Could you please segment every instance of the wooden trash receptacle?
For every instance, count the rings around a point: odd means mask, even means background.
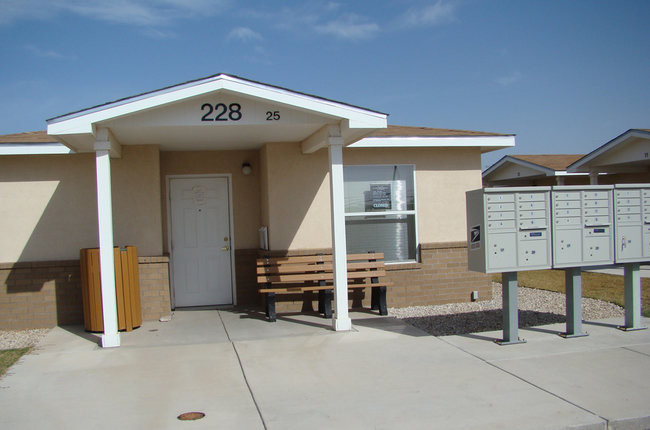
[[[118,329],[129,331],[141,325],[142,321],[139,282],[137,248],[133,246],[128,246],[124,248],[114,247],[114,257]],[[103,314],[101,290],[99,249],[93,248],[80,250],[80,263],[84,324],[85,330],[95,332],[103,332]]]

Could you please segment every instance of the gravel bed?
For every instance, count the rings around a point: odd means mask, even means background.
[[[489,301],[482,301],[432,306],[419,306],[404,308],[389,308],[389,315],[396,317],[435,336],[453,335],[498,330],[502,330],[502,293],[501,284],[493,283],[493,299]],[[518,291],[519,311],[519,327],[525,327],[565,322],[565,294],[543,290],[519,287]],[[582,312],[583,320],[591,320],[624,316],[624,309],[617,305],[596,299],[582,298]]]
[[[29,330],[19,330],[15,331],[7,330],[0,330],[0,350],[15,349],[29,347],[37,345],[41,340],[49,331],[51,329],[33,329]]]

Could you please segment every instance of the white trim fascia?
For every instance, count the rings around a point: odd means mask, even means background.
[[[519,159],[509,155],[504,157],[496,163],[487,169],[483,172],[482,177],[485,178],[490,174],[494,172],[497,168],[508,162],[532,169],[537,170],[547,176],[555,176],[556,172],[555,170],[530,162]]]
[[[222,174],[174,174],[165,176],[166,186],[167,226],[167,241],[169,256],[169,271],[170,278],[169,280],[171,309],[175,309],[175,290],[173,284],[173,255],[171,227],[171,188],[170,184],[172,179],[207,178],[226,178],[228,183],[229,218],[231,262],[231,284],[233,305],[237,305],[237,293],[235,263],[235,238],[232,183],[232,173],[224,173]]]
[[[75,153],[71,149],[62,144],[57,142],[58,143],[38,143],[28,144],[14,143],[0,144],[0,155],[38,155],[61,154],[68,154]]]
[[[580,168],[594,159],[609,151],[624,141],[631,137],[635,137],[649,139],[650,137],[650,133],[636,129],[632,129],[625,132],[578,160],[567,167],[567,171],[574,173],[578,172]]]
[[[60,117],[48,120],[48,134],[53,135],[92,133],[93,124],[195,97],[220,90],[225,90],[256,98],[267,100],[327,115],[349,119],[351,128],[385,128],[387,115],[335,102],[282,89],[231,77],[226,75],[219,75],[202,81],[194,82],[150,93]]]
[[[586,176],[589,174],[587,173],[581,173],[583,172],[576,173],[572,173],[565,171],[555,171],[555,174],[552,176]]]
[[[437,137],[367,137],[347,146],[351,148],[389,148],[412,147],[493,147],[506,148],[515,146],[515,136],[464,136],[460,137],[452,136],[439,136]]]

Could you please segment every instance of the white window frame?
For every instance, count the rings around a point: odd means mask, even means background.
[[[344,165],[344,173],[346,168],[367,167],[412,167],[413,177],[413,205],[414,209],[402,211],[365,212],[345,212],[346,223],[348,217],[357,217],[361,216],[368,217],[374,217],[392,215],[410,215],[414,216],[415,230],[415,259],[391,262],[387,262],[384,264],[393,266],[394,265],[418,263],[419,261],[419,255],[418,251],[419,247],[418,226],[418,218],[417,214],[418,210],[417,185],[417,174],[416,164],[409,164],[386,163],[382,164],[360,164]],[[345,174],[344,176],[344,184],[345,182]]]

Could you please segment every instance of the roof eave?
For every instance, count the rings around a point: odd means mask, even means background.
[[[416,148],[423,147],[430,148],[434,147],[447,148],[481,148],[481,152],[486,152],[515,146],[515,135],[506,135],[504,136],[441,136],[437,137],[431,136],[372,136],[364,138],[350,145],[351,148]]]
[[[222,89],[237,91],[233,87],[239,87],[240,91],[247,87],[250,93],[256,93],[263,92],[269,95],[273,94],[280,102],[291,98],[302,101],[306,104],[319,105],[326,110],[340,110],[367,117],[374,117],[385,124],[387,114],[380,112],[280,87],[248,80],[231,75],[219,74],[203,78],[121,99],[63,115],[51,118],[47,120],[49,134],[92,133],[91,123],[110,119],[136,112],[140,110],[152,108],[179,100],[197,96]],[[356,126],[353,118],[351,127]],[[372,123],[369,128],[374,128]]]
[[[557,171],[553,169],[530,162],[522,160],[510,155],[506,155],[498,161],[483,172],[482,177],[485,178],[506,163],[511,162],[509,163],[517,164],[522,166],[540,171],[542,175],[549,176],[555,176]]]

